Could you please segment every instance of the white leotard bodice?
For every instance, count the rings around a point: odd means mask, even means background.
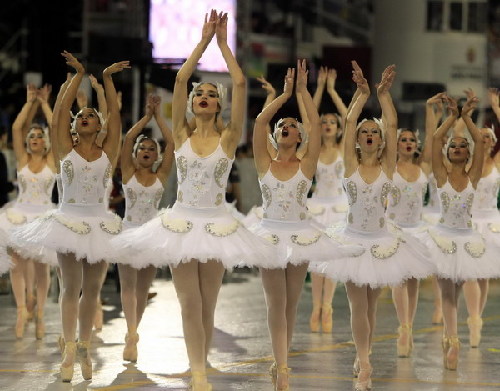
[[[124,221],[136,225],[141,225],[153,218],[158,211],[159,205],[164,189],[161,182],[157,177],[155,182],[150,186],[144,186],[138,182],[134,174],[130,179],[127,184],[121,184],[125,195],[126,207]]]
[[[424,196],[427,190],[427,178],[421,169],[420,174],[416,181],[410,183],[402,177],[396,170],[393,177],[393,186],[390,193],[388,207],[387,211],[388,217],[402,227],[410,227],[418,225],[421,222]]]
[[[475,212],[491,210],[489,211],[497,211],[497,199],[498,193],[500,186],[500,174],[496,167],[493,168],[492,172],[487,176],[480,179],[477,185],[472,210],[472,214],[474,218]]]
[[[367,184],[360,175],[359,168],[348,178],[344,178],[344,185],[347,195],[349,204],[348,219],[348,228],[356,231],[367,232],[375,232],[386,228],[385,214],[388,195],[392,188],[392,182],[382,170],[376,180],[372,184]]]
[[[19,185],[19,193],[16,202],[16,204],[20,206],[25,205],[36,205],[43,206],[52,204],[51,200],[52,192],[55,180],[55,174],[47,165],[38,173],[34,173],[29,169],[28,165],[26,165],[17,172],[17,176]]]
[[[299,164],[299,168],[294,176],[286,181],[281,181],[274,176],[269,168],[267,172],[259,181],[262,193],[263,203],[263,217],[267,219],[286,221],[296,221],[305,220],[307,216],[307,209],[306,205],[307,199],[307,194],[313,182],[303,174]]]
[[[177,169],[178,185],[177,202],[187,206],[196,207],[217,207],[221,205],[225,202],[225,193],[230,170],[234,160],[229,158],[223,150],[220,141],[214,152],[206,157],[199,157],[192,149],[189,137],[180,148],[175,153]]]
[[[112,166],[107,156],[103,151],[100,157],[96,160],[89,162],[82,157],[73,149],[72,149],[61,162],[61,171],[60,169],[63,191],[62,202],[70,204],[104,204],[104,200],[106,189],[111,182],[110,180],[112,173]]]
[[[457,192],[448,181],[440,188],[438,188],[438,195],[440,199],[441,211],[441,215],[439,223],[450,228],[467,229],[472,228],[471,214],[475,191],[470,181],[469,180],[467,187],[462,192]]]
[[[344,175],[344,167],[343,160],[339,155],[336,160],[330,164],[325,164],[318,160],[316,174],[316,186],[312,197],[323,198],[332,198],[342,196],[343,194],[342,180]]]

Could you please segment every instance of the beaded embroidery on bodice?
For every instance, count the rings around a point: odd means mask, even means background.
[[[294,176],[286,181],[278,180],[272,173],[270,167],[264,176],[259,181],[262,193],[263,203],[263,217],[267,219],[286,221],[298,221],[306,219],[307,215],[307,209],[306,205],[307,199],[307,194],[313,182],[303,174],[299,164],[299,168]]]
[[[110,179],[112,174],[112,166],[104,150],[99,158],[91,162],[89,162],[82,157],[73,149],[66,156],[61,162],[61,177],[63,189],[63,203],[76,204],[102,204],[104,200],[106,189],[111,183]]]
[[[47,165],[38,173],[33,173],[26,164],[21,170],[17,172],[17,177],[19,185],[19,192],[16,203],[18,204],[41,205],[48,205],[52,203],[51,201],[52,191],[55,180],[55,174]]]
[[[420,174],[416,181],[409,182],[402,177],[396,170],[393,177],[393,186],[390,193],[387,213],[390,219],[394,221],[399,225],[405,227],[415,226],[419,224],[422,218],[423,202],[424,197],[427,190],[427,179],[424,173],[420,169]]]
[[[187,206],[196,207],[217,207],[221,205],[225,202],[225,194],[229,175],[234,159],[230,159],[223,150],[220,141],[214,152],[206,157],[199,157],[192,149],[189,137],[180,148],[175,153],[177,170],[178,184],[177,202]]]
[[[474,217],[474,211],[485,210],[492,210],[497,211],[497,199],[498,193],[500,186],[500,174],[496,167],[493,167],[492,172],[487,176],[480,179],[477,185],[475,195],[475,199],[473,203],[472,213]]]
[[[465,229],[472,228],[471,214],[475,191],[470,181],[469,180],[467,187],[462,192],[457,192],[448,181],[440,188],[437,189],[441,204],[441,215],[439,223],[447,227],[452,228]]]
[[[342,180],[344,175],[344,167],[343,160],[340,156],[332,163],[326,164],[318,160],[316,174],[316,186],[312,197],[325,198],[329,198],[342,196],[343,194]]]
[[[348,219],[348,227],[356,231],[369,232],[375,232],[386,228],[385,214],[387,202],[387,198],[392,188],[392,183],[382,169],[376,180],[372,184],[367,184],[360,175],[359,168],[348,178],[344,178],[344,185],[347,195],[349,204]]]
[[[127,184],[122,185],[125,196],[126,204],[126,208],[124,221],[134,224],[139,225],[143,224],[153,218],[158,211],[159,205],[164,189],[161,182],[157,177],[155,182],[150,186],[144,186],[138,182],[135,175],[130,178]]]

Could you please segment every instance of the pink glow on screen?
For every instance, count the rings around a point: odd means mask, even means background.
[[[188,57],[200,40],[205,15],[211,8],[228,13],[228,44],[235,55],[235,42],[236,24],[235,20],[236,10],[236,0],[213,0],[208,2],[199,0],[151,0],[149,38],[153,45],[153,58],[158,59],[162,58],[169,59],[184,59]],[[202,57],[198,69],[215,72],[227,72],[227,68],[221,54],[215,36]]]

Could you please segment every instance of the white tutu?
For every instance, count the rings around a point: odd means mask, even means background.
[[[122,231],[122,222],[118,216],[106,210],[105,204],[78,204],[62,203],[58,209],[50,211],[32,222],[14,231],[11,238],[12,247],[16,250],[31,257],[39,257],[41,251],[48,249],[61,253],[74,253],[77,260],[85,260],[90,263],[96,263],[102,261],[113,262],[115,257],[113,249],[110,243],[111,239]],[[46,262],[43,258],[40,262]]]
[[[416,239],[396,227],[391,228],[394,233],[384,230],[371,233],[352,230],[344,223],[338,223],[327,230],[327,234],[338,243],[345,244],[357,244],[363,247],[364,251],[361,255],[347,259],[341,259],[325,265],[322,270],[327,276],[337,281],[346,282],[350,281],[360,286],[367,285],[374,288],[385,286],[396,286],[411,278],[423,279],[435,273],[435,266],[430,259],[430,255],[423,244]]]
[[[288,263],[296,265],[303,263],[309,262],[309,269],[314,272],[319,272],[319,268],[335,259],[347,257],[354,254],[360,253],[361,249],[357,246],[346,246],[340,245],[328,238],[324,232],[315,227],[312,220],[295,221],[291,222],[266,219],[262,219],[261,222],[251,227],[251,231],[273,244],[275,253],[272,264],[266,264],[257,259],[253,266],[268,268],[285,268]]]
[[[263,217],[263,210],[262,206],[253,206],[242,221],[243,225],[248,228],[249,228],[256,224],[260,223]]]
[[[24,204],[15,204],[2,210],[0,214],[0,230],[2,230],[6,241],[4,246],[2,241],[2,249],[0,253],[0,258],[8,257],[10,262],[10,256],[7,250],[9,248],[24,258],[46,263],[50,265],[57,265],[57,257],[55,252],[48,249],[45,249],[40,246],[36,247],[34,251],[27,252],[22,246],[16,246],[12,240],[12,236],[15,231],[23,228],[39,217],[51,211],[54,205],[47,206]]]
[[[174,267],[182,262],[186,263],[194,259],[204,263],[210,260],[215,260],[220,262],[228,269],[238,266],[252,266],[256,259],[266,263],[271,262],[273,251],[272,245],[262,239],[255,236],[242,226],[224,206],[219,207],[199,208],[188,207],[176,202],[172,208],[162,210],[155,218],[139,227],[130,229],[115,238],[112,242],[118,257],[117,262],[129,264],[135,268],[142,268],[151,265],[159,267],[169,265]]]
[[[7,272],[12,267],[12,263],[10,257],[7,252],[8,235],[6,233],[3,229],[0,229],[0,275],[1,275]]]
[[[492,278],[500,276],[500,264],[498,260],[499,248],[493,244],[485,241],[482,235],[471,229],[458,229],[450,228],[439,224],[428,229],[428,235],[426,236],[425,243],[430,250],[437,269],[436,273],[438,277],[451,279],[455,281],[463,281],[471,279],[486,278]]]
[[[474,210],[472,218],[475,230],[482,235],[485,239],[487,243],[492,243],[496,246],[500,247],[500,212],[497,210]],[[500,261],[499,266],[500,268]]]
[[[345,197],[339,197],[335,199],[317,198],[314,197],[307,200],[307,206],[309,214],[318,222],[324,226],[327,227],[337,222],[345,220],[348,209],[348,205],[346,201]]]
[[[236,203],[236,201],[235,201],[231,203],[226,202],[225,204],[228,211],[228,212],[232,214],[234,218],[238,220],[239,222],[243,223],[243,221],[246,217],[246,215],[238,211],[235,205]]]

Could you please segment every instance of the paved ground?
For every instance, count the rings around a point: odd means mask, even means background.
[[[105,323],[103,330],[94,335],[92,352],[95,365],[93,381],[84,381],[77,370],[71,385],[60,382],[58,371],[60,356],[56,343],[60,328],[58,308],[51,300],[46,313],[47,335],[43,341],[35,341],[34,325],[30,324],[23,340],[16,340],[14,336],[15,311],[11,295],[0,295],[0,390],[188,390],[188,377],[183,375],[188,366],[182,334],[180,314],[172,282],[159,277],[152,288],[158,293],[147,308],[140,331],[139,359],[137,364],[125,364],[121,359],[126,326],[114,284],[108,281],[103,288]],[[432,299],[430,284],[423,283],[415,327],[415,347],[413,357],[408,359],[397,359],[395,343],[396,317],[388,292],[380,299],[376,340],[373,348],[372,361],[374,368],[373,389],[377,391],[388,390],[435,391],[439,390],[468,391],[500,389],[500,284],[493,284],[484,317],[483,341],[479,349],[468,348],[466,318],[463,301],[460,314],[460,334],[463,341],[458,372],[443,371],[440,345],[441,327],[431,325]],[[210,361],[214,369],[209,374],[215,391],[237,390],[272,391],[272,386],[266,371],[270,364],[270,344],[266,326],[264,298],[259,277],[249,273],[237,273],[222,288],[216,315],[216,332]],[[344,287],[338,286],[334,302],[334,331],[332,335],[310,334],[308,327],[308,319],[311,306],[310,284],[306,283],[300,305],[298,322],[289,364],[292,369],[291,390],[352,390],[351,370],[354,354],[349,325],[349,313]]]

